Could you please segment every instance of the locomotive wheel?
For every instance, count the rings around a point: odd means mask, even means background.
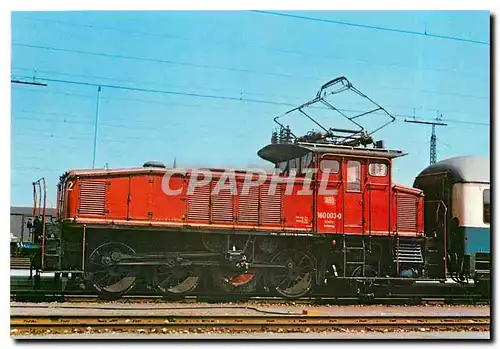
[[[210,270],[212,278],[216,286],[220,289],[228,293],[233,292],[251,292],[255,290],[256,286],[257,277],[252,270],[248,270],[239,274],[231,268],[227,268],[223,267],[219,268],[215,267]]]
[[[166,267],[161,267],[156,270],[153,281],[154,287],[165,296],[178,295],[184,295],[194,290],[198,285],[201,279],[196,270],[188,267],[184,268],[180,267],[174,268],[170,268]]]
[[[277,268],[271,271],[268,277],[271,285],[280,295],[286,298],[297,298],[303,296],[311,290],[313,282],[315,269],[312,259],[306,254],[298,250],[286,250],[278,253],[272,258],[271,263],[286,266],[286,268]]]
[[[132,274],[130,269],[113,265],[113,258],[121,254],[131,255],[136,253],[130,246],[123,243],[113,242],[108,242],[97,247],[90,255],[87,262],[87,272],[90,277],[90,282],[93,288],[98,292],[100,297],[104,299],[116,299],[120,297],[133,287],[137,278]]]

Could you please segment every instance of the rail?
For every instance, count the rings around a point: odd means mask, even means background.
[[[19,335],[26,334],[45,334],[93,332],[106,332],[110,331],[125,332],[135,331],[166,332],[181,330],[199,332],[218,330],[245,331],[278,331],[282,332],[325,331],[361,330],[368,331],[378,330],[391,331],[409,330],[448,331],[460,331],[465,330],[490,331],[490,316],[323,316],[306,314],[301,315],[226,315],[116,315],[99,313],[95,315],[11,315],[11,334]]]

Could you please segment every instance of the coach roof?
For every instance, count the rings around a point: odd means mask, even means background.
[[[319,143],[304,143],[300,142],[293,144],[269,144],[258,151],[258,155],[263,159],[275,163],[285,161],[301,157],[310,152],[319,153],[326,153],[342,155],[353,155],[371,157],[393,158],[407,155],[400,151],[377,148],[354,147]]]
[[[417,179],[422,176],[443,173],[448,173],[454,183],[474,182],[479,183],[490,183],[490,161],[488,157],[474,156],[460,156],[443,160],[427,167],[418,175]]]

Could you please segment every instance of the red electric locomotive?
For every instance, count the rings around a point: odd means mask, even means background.
[[[68,277],[94,289],[102,297],[115,298],[124,294],[140,281],[153,290],[166,295],[181,295],[194,291],[203,279],[223,292],[237,293],[264,290],[289,298],[301,297],[317,287],[329,284],[344,285],[357,294],[370,294],[374,285],[399,280],[444,279],[443,250],[429,245],[423,231],[423,192],[417,189],[393,184],[391,175],[393,159],[405,155],[399,151],[384,149],[382,142],[374,142],[371,135],[394,119],[386,110],[353,87],[347,79],[341,77],[324,84],[314,99],[286,113],[303,115],[322,129],[299,137],[275,119],[281,128],[272,135],[272,142],[257,153],[260,157],[274,164],[277,171],[273,174],[258,170],[184,169],[169,168],[157,163],[147,163],[141,168],[121,169],[72,170],[62,175],[58,188],[58,220],[47,224],[42,213],[33,226],[33,233],[41,248],[33,262],[36,271],[52,271],[64,280]],[[347,110],[334,107],[328,98],[349,90],[375,107],[350,115]],[[311,111],[332,110],[354,125],[354,129],[326,128],[310,115]],[[369,115],[382,115],[390,119],[370,132],[361,126],[360,119]]]

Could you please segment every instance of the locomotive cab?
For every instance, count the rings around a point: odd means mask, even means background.
[[[374,147],[357,147],[334,144],[320,143],[294,142],[296,143],[271,144],[261,149],[257,154],[262,158],[273,163],[282,175],[292,177],[297,175],[310,176],[313,195],[313,231],[330,239],[334,252],[332,260],[334,270],[332,274],[345,278],[355,277],[368,278],[384,277],[392,280],[425,277],[424,269],[423,206],[423,195],[421,190],[393,184],[391,173],[393,159],[405,155],[402,151],[384,149],[380,147],[380,143]]]
[[[400,151],[378,148],[356,147],[328,144],[320,144],[298,142],[294,144],[271,144],[261,149],[257,154],[262,158],[273,163],[283,176],[309,176],[312,181],[312,189],[314,193],[314,230],[320,233],[376,235],[422,236],[422,225],[422,217],[418,215],[419,206],[422,194],[419,190],[398,185],[393,185],[391,175],[392,159],[406,155]]]

